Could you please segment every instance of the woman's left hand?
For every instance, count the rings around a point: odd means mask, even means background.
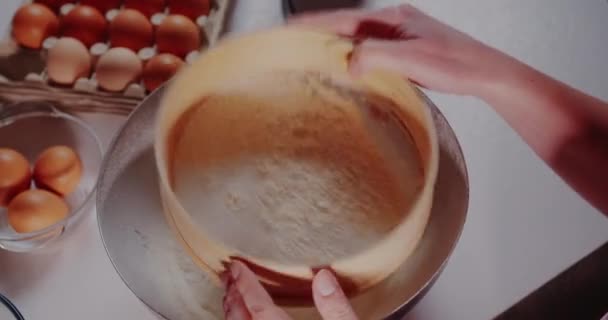
[[[274,304],[273,300],[260,283],[254,273],[241,262],[234,261],[229,270],[222,278],[226,287],[226,293],[223,304],[226,320],[291,320],[290,316],[282,309]],[[326,270],[321,270],[315,277],[313,281],[313,296],[316,307],[324,320],[354,320],[358,319],[347,298],[332,273]]]

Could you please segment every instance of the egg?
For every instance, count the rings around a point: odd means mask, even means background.
[[[196,20],[200,16],[205,16],[209,15],[211,8],[211,0],[168,0],[169,10],[171,14],[180,14],[188,17],[193,20]]]
[[[9,223],[17,233],[28,233],[38,231],[53,225],[61,221],[66,218],[69,212],[69,207],[62,198],[48,191],[32,189],[22,192],[13,199],[8,206],[7,214]]]
[[[153,15],[157,13],[163,12],[165,8],[165,0],[124,0],[124,8],[133,9],[137,10],[149,18]]]
[[[143,48],[151,45],[154,39],[154,32],[153,27],[149,20],[143,14],[136,10],[132,9],[124,9],[119,12],[110,24],[110,42],[112,47],[123,47],[128,48],[136,52]]]
[[[77,187],[80,181],[82,174],[82,164],[80,159],[74,150],[66,146],[53,146],[44,150],[38,157],[34,166],[34,180],[37,187],[51,191],[60,195],[65,196],[73,192]]]
[[[128,85],[138,80],[141,74],[143,68],[143,64],[137,55],[131,50],[124,48],[112,48],[102,55],[99,59],[96,68],[96,78],[99,86],[103,89],[108,91],[117,92],[124,90]]]
[[[200,30],[197,25],[193,23],[190,19],[182,15],[169,15],[163,19],[156,32],[156,43],[158,52],[163,53],[171,53],[182,58],[189,53],[199,49],[201,44],[201,35]]]
[[[62,35],[65,37],[71,37],[77,39],[82,42],[85,46],[89,47],[98,42],[102,42],[106,39],[107,23],[105,17],[96,9],[93,7],[85,5],[77,5],[64,16],[62,20]]]
[[[80,0],[80,4],[82,5],[86,5],[91,6],[97,9],[103,13],[105,13],[108,11],[119,7],[122,1],[123,0]]]
[[[34,2],[39,3],[40,3],[48,7],[53,10],[58,11],[61,7],[62,6],[67,3],[71,3],[73,1],[71,0],[37,0]]]
[[[59,39],[51,49],[49,49],[47,60],[47,75],[54,83],[65,85],[71,85],[78,79],[82,77],[87,77],[90,75],[92,66],[92,58],[86,47],[79,41],[73,38],[64,37]]]
[[[6,206],[14,196],[30,187],[31,179],[31,172],[28,160],[20,153],[14,150],[6,148],[0,148],[0,206]]]
[[[183,60],[173,54],[164,53],[153,57],[145,65],[142,76],[144,84],[147,90],[152,91],[154,90],[173,77],[173,76],[184,64]]]
[[[39,49],[46,38],[56,35],[59,31],[59,27],[60,23],[58,17],[47,7],[41,4],[34,3],[30,4],[27,4],[18,9],[13,18],[12,23],[12,35],[17,43],[25,47],[35,49]]]

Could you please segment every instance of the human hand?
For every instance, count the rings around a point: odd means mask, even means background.
[[[241,262],[236,261],[231,264],[229,272],[223,275],[222,279],[227,289],[223,302],[223,306],[226,320],[292,320],[284,310],[275,305],[271,297],[259,282],[254,273]],[[313,296],[316,307],[324,320],[358,320],[346,297],[332,273],[326,270],[322,270],[315,277],[313,281]]]
[[[396,71],[421,86],[447,93],[481,96],[484,90],[493,84],[494,79],[514,64],[516,60],[429,16],[410,5],[401,5],[376,11],[355,10],[341,10],[333,12],[303,15],[290,20],[290,24],[301,25],[331,32],[342,36],[356,38],[358,42],[350,62],[351,71],[356,74],[380,68]]]

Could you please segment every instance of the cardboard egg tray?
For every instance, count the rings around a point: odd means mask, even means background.
[[[111,43],[107,42],[94,44],[90,47],[89,52],[93,58],[93,71],[88,77],[77,79],[73,85],[69,86],[55,85],[48,77],[46,71],[46,64],[48,51],[61,36],[61,34],[45,39],[40,50],[21,47],[12,37],[12,25],[8,25],[8,34],[0,44],[0,103],[11,103],[35,100],[50,102],[67,111],[88,112],[97,112],[117,114],[129,114],[138,103],[149,94],[141,81],[131,84],[124,90],[120,92],[106,92],[98,86],[95,76],[95,66],[97,58],[111,48]],[[200,50],[191,52],[183,59],[186,64],[194,60],[200,52],[213,45],[218,41],[224,28],[227,14],[231,5],[231,0],[213,0],[211,12],[208,16],[201,16],[193,22],[201,28],[201,42]],[[137,54],[143,63],[157,54],[156,46],[140,49]],[[155,29],[169,13],[169,9],[165,7],[165,12],[158,13],[149,18]],[[75,0],[62,6],[57,14],[60,20],[79,2]],[[105,17],[108,23],[113,19],[122,7],[106,12]],[[33,2],[25,1],[23,5]]]

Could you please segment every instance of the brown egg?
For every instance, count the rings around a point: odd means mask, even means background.
[[[136,52],[143,48],[151,45],[154,39],[154,32],[152,24],[149,21],[143,14],[136,10],[132,9],[126,9],[120,11],[110,23],[110,41],[112,47],[123,47],[128,48]]]
[[[31,174],[30,165],[27,159],[21,154],[15,150],[4,148],[0,148],[0,206],[6,206],[15,195],[29,188],[31,180]]]
[[[137,10],[149,18],[156,13],[163,12],[165,8],[165,0],[124,0],[124,8],[134,9]]]
[[[40,48],[44,40],[50,36],[56,35],[59,31],[59,19],[49,8],[43,5],[35,3],[27,4],[18,9],[13,18],[12,23],[12,35],[16,42],[25,47],[36,49]]]
[[[180,14],[188,17],[193,20],[196,20],[200,16],[205,16],[209,15],[211,8],[211,0],[168,0],[169,10],[171,14]]]
[[[108,91],[117,92],[124,90],[128,85],[138,80],[141,74],[143,68],[143,64],[137,55],[131,50],[124,48],[113,48],[109,50],[99,58],[96,68],[96,78],[99,86],[103,89]]]
[[[19,233],[26,233],[38,231],[53,225],[58,222],[66,218],[69,212],[69,207],[62,198],[48,191],[32,189],[23,192],[16,196],[10,203],[8,207],[8,221],[15,231]]]
[[[201,44],[201,36],[199,27],[186,17],[182,15],[168,15],[157,28],[156,39],[157,48],[160,53],[171,53],[182,58],[191,52],[199,49]]]
[[[49,77],[53,82],[64,85],[71,85],[78,79],[82,77],[87,77],[90,75],[92,66],[92,58],[87,48],[79,41],[73,38],[64,37],[58,40],[54,46],[49,50],[47,60],[47,73]]]
[[[63,196],[68,195],[76,189],[80,181],[82,174],[82,165],[79,157],[74,150],[66,146],[54,146],[46,149],[39,155],[34,167],[34,179],[37,187],[51,191]]]
[[[82,5],[86,5],[94,7],[103,13],[105,13],[108,11],[119,7],[122,1],[123,0],[80,0],[80,4]]]
[[[106,36],[107,23],[105,18],[98,10],[93,7],[84,5],[77,5],[62,19],[62,35],[65,37],[71,37],[79,40],[88,47],[98,42],[102,42],[105,40]]]
[[[58,11],[64,4],[74,2],[71,0],[37,0],[34,2],[38,3],[43,4],[51,9],[55,11]]]
[[[164,53],[165,54],[160,54],[150,59],[145,65],[142,76],[144,84],[147,90],[152,91],[154,90],[173,77],[174,74],[181,68],[184,63],[180,58],[172,54]]]

